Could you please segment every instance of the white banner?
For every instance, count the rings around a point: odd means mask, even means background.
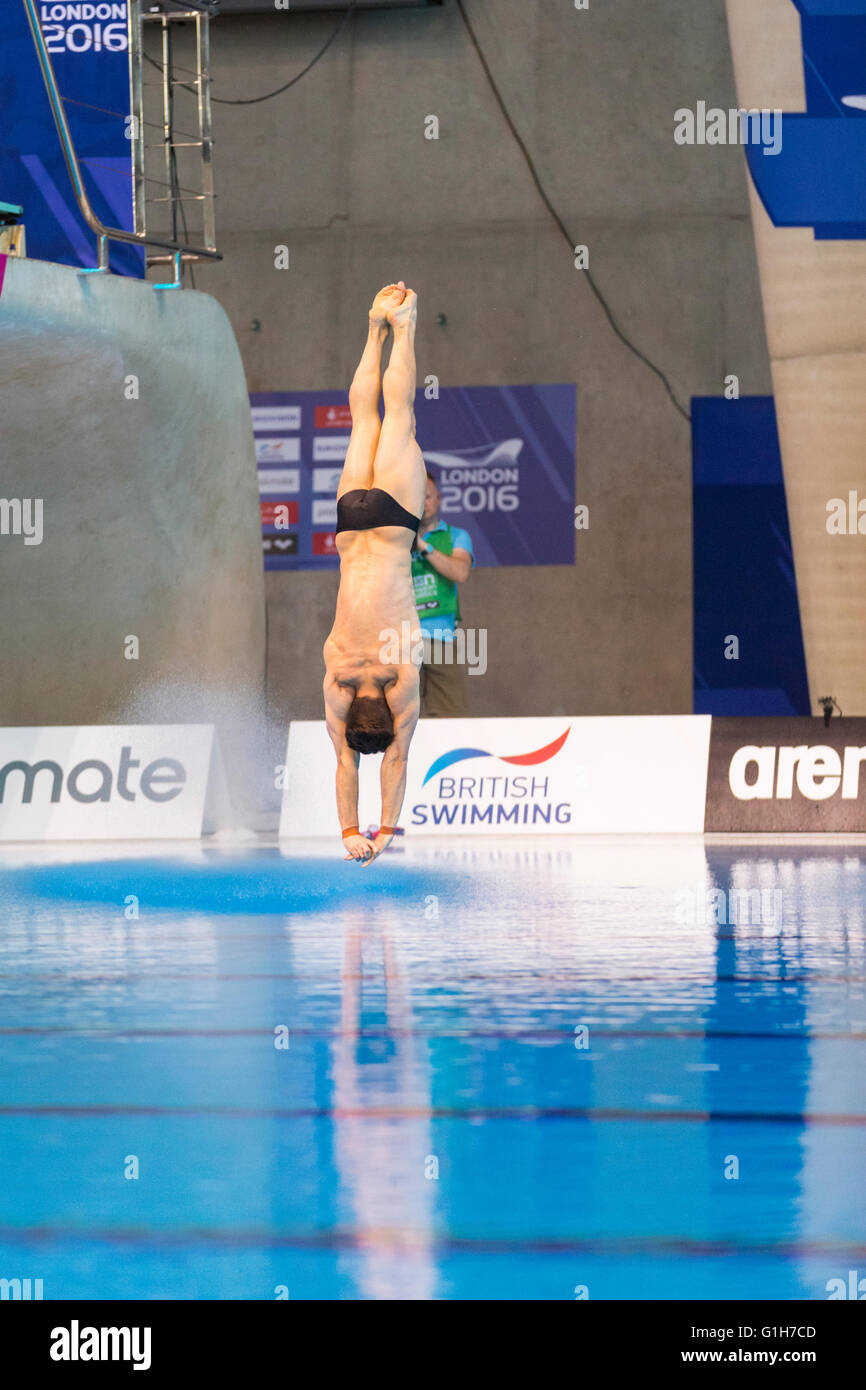
[[[0,840],[13,841],[167,838],[193,838],[201,836],[212,760],[214,764],[213,792],[224,800],[224,783],[212,725],[133,726],[34,727],[0,729]]]
[[[711,716],[555,717],[420,721],[411,745],[406,793],[400,823],[408,835],[679,833],[703,833]],[[280,836],[339,836],[334,787],[336,760],[324,721],[300,721],[290,724]],[[380,823],[379,756],[360,757],[359,823],[362,830]]]
[[[252,406],[251,411],[254,430],[299,430],[301,426],[301,405],[280,405],[278,406]]]

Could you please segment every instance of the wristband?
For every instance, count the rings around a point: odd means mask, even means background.
[[[382,825],[377,832],[377,834],[385,834],[392,835],[396,833],[396,827],[393,827]]]
[[[344,840],[352,836],[359,834],[359,825],[354,825],[342,830],[342,837]]]

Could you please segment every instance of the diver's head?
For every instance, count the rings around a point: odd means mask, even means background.
[[[347,745],[359,754],[382,753],[391,743],[394,737],[392,714],[384,694],[373,697],[356,695],[348,711],[345,728]]]

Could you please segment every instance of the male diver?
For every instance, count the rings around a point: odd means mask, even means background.
[[[414,343],[418,296],[401,281],[378,292],[370,312],[367,342],[350,389],[351,435],[337,494],[336,544],[340,557],[340,582],[334,624],[323,648],[326,672],[323,686],[327,726],[337,757],[336,794],[346,858],[370,864],[393,839],[405,791],[408,749],[419,715],[419,665],[423,649],[411,571],[411,552],[423,510],[427,478],[423,455],[415,439],[414,399],[416,386]],[[373,840],[361,835],[358,823],[358,755],[384,752],[381,768],[381,825]],[[394,340],[387,369],[381,374],[381,356],[390,326]],[[384,403],[384,419],[379,416],[380,382]]]

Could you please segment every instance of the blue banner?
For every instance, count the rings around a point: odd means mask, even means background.
[[[469,531],[478,565],[573,564],[576,430],[576,386],[557,384],[535,386],[440,388],[434,400],[419,389],[415,404],[417,436],[428,466],[440,485],[442,518]],[[265,568],[274,569],[337,568],[338,557],[335,546],[336,493],[351,428],[346,391],[253,393],[251,397],[260,487]]]
[[[126,0],[39,1],[38,12],[91,204],[103,224],[133,229],[131,161],[128,114],[130,105]],[[96,238],[80,214],[68,174],[21,0],[4,0],[0,12],[0,201],[23,206],[27,256],[77,266],[95,267],[97,260]],[[139,248],[114,243],[110,253],[111,269],[120,274],[143,276],[143,255]]]
[[[694,713],[717,715],[809,715],[810,709],[800,616],[773,397],[756,397],[731,400],[709,397],[692,400],[694,596]]]
[[[745,151],[752,177],[766,209],[775,227],[813,226],[816,239],[866,239],[866,0],[794,0],[800,15],[807,113],[784,113],[782,120],[782,148],[771,155],[759,143],[746,144]]]

